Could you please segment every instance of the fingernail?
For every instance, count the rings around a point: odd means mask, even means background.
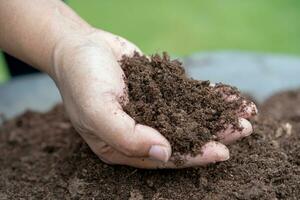
[[[239,125],[242,129],[242,134],[244,137],[248,136],[252,134],[253,130],[251,123],[247,120],[242,118],[240,118],[239,121]]]
[[[169,158],[169,154],[167,148],[159,145],[152,145],[149,151],[149,157],[155,160],[161,161],[163,162],[167,162]]]
[[[209,142],[202,147],[203,154],[202,155],[202,159],[206,160],[205,161],[205,163],[214,163],[228,160],[230,158],[229,149],[224,145],[217,142]]]
[[[229,159],[230,157],[229,151],[225,146],[223,150],[224,151],[218,152],[219,160],[220,161],[225,161]]]

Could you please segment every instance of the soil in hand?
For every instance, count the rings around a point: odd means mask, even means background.
[[[149,59],[136,53],[133,57],[124,57],[121,61],[121,66],[125,74],[129,99],[129,103],[123,109],[139,123],[155,128],[170,141],[172,148],[173,154],[190,154],[195,155],[201,153],[201,148],[206,142],[217,139],[215,134],[227,128],[229,124],[233,125],[234,129],[239,129],[238,118],[236,114],[239,109],[241,109],[243,99],[237,89],[226,85],[218,84],[214,87],[211,87],[209,81],[200,81],[191,79],[186,76],[183,66],[179,61],[170,59],[165,52],[162,57],[159,55],[154,55]],[[229,102],[225,100],[225,95],[236,95],[239,100]]]
[[[69,121],[64,115],[62,106],[58,106],[48,113],[28,112],[12,120],[5,122],[0,129],[0,199],[128,199],[132,200],[151,199],[155,200],[178,199],[204,199],[208,200],[221,199],[300,199],[300,91],[292,91],[276,95],[261,105],[262,114],[253,121],[255,130],[252,136],[245,138],[230,147],[231,159],[225,162],[198,168],[177,170],[144,170],[123,166],[113,166],[103,163],[92,152],[72,127]],[[210,87],[208,82],[200,82],[187,78],[181,64],[177,61],[171,61],[166,54],[162,57],[155,55],[149,60],[136,54],[133,58],[123,58],[122,67],[125,72],[127,79],[129,102],[124,108],[137,122],[151,126],[157,129],[170,140],[174,152],[181,153],[199,153],[201,146],[206,142],[215,138],[214,134],[232,124],[237,128],[238,124],[235,112],[241,105],[241,100],[229,103],[224,101],[224,92],[228,95],[239,95],[237,90],[228,86],[218,85],[217,89]]]

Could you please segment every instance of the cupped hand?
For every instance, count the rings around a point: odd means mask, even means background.
[[[62,40],[56,45],[53,58],[55,63],[53,77],[61,93],[66,111],[73,125],[95,154],[103,161],[110,164],[116,164],[127,165],[140,168],[177,168],[172,160],[170,143],[156,130],[142,124],[136,124],[134,120],[122,110],[120,99],[128,99],[125,95],[124,90],[125,86],[123,72],[118,62],[123,55],[132,55],[134,51],[141,52],[138,48],[127,40],[113,34],[99,30],[94,30],[89,33],[84,35],[76,34]],[[256,108],[254,104],[245,102],[245,106],[236,113],[239,118],[241,129],[237,130],[233,130],[229,125],[228,129],[216,134],[220,141],[209,142],[202,147],[202,153],[194,157],[187,155],[182,155],[188,161],[182,167],[198,166],[227,160],[229,157],[229,151],[225,145],[231,143],[252,133],[252,127],[248,119],[256,113]],[[237,97],[228,96],[224,95],[224,101],[234,101]]]

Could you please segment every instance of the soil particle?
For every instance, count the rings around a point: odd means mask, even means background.
[[[237,110],[241,109],[243,99],[237,89],[223,84],[218,84],[214,87],[211,87],[209,81],[199,81],[188,78],[181,63],[176,60],[170,60],[169,56],[165,53],[161,56],[157,54],[148,58],[140,55],[136,53],[133,57],[124,57],[120,62],[126,77],[126,81],[128,88],[129,103],[123,109],[138,122],[155,128],[170,141],[174,155],[191,153],[193,155],[201,153],[201,146],[207,142],[216,139],[215,134],[227,128],[230,123],[235,129],[239,128],[237,115],[236,114]],[[229,96],[234,95],[239,99],[236,101],[226,102],[224,96]]]

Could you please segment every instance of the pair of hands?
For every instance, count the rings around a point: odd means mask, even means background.
[[[171,147],[169,142],[156,130],[150,127],[140,124],[136,124],[134,120],[123,111],[118,99],[124,96],[123,89],[125,86],[123,79],[123,73],[118,61],[124,55],[132,55],[134,51],[141,52],[135,45],[120,37],[104,31],[94,29],[90,33],[83,35],[73,35],[60,41],[55,47],[53,56],[54,62],[54,69],[52,76],[56,83],[59,89],[63,99],[65,107],[71,121],[75,128],[97,156],[106,163],[127,165],[142,168],[174,168],[176,167],[171,158]],[[229,159],[229,151],[225,145],[231,143],[252,133],[252,127],[250,123],[247,119],[257,112],[255,105],[251,103],[237,112],[240,121],[241,131],[233,131],[229,125],[228,129],[216,134],[220,142],[209,142],[202,147],[202,154],[192,157],[189,155],[183,155],[187,161],[182,167],[187,167],[204,165]],[[234,101],[238,97],[224,95],[224,101]]]

